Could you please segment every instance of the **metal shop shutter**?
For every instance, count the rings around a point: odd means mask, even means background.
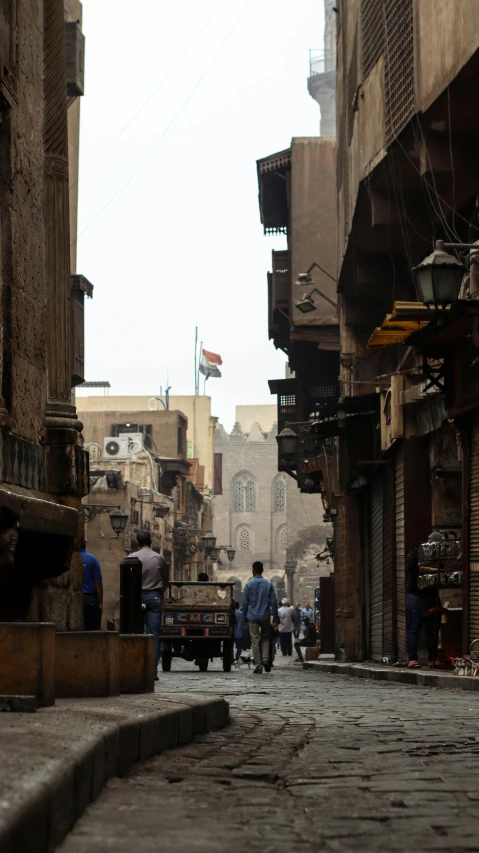
[[[376,475],[371,483],[370,530],[371,539],[370,546],[370,632],[371,660],[381,661],[383,650],[383,481],[381,475]]]
[[[405,519],[404,496],[405,491],[404,462],[404,450],[401,445],[396,454],[395,467],[395,519],[396,549],[396,591],[397,613],[397,654],[400,659],[406,660],[406,629],[405,596],[406,583],[405,574]]]
[[[470,464],[469,524],[469,641],[479,638],[479,415],[473,418],[472,426]]]
[[[395,501],[394,466],[389,463],[385,466],[384,479],[383,504],[383,655],[392,658],[395,647],[395,639],[393,631],[395,623],[395,615],[394,610],[396,597],[393,585],[395,577],[394,567],[395,545]]]

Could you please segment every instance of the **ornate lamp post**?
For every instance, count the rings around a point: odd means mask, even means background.
[[[98,515],[106,513],[109,515],[111,524],[113,531],[117,538],[124,532],[129,516],[127,513],[122,510],[120,505],[115,506],[101,505],[86,505],[84,508],[84,514],[85,522],[88,523],[94,519]]]

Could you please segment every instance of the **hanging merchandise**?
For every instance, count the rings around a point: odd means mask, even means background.
[[[469,677],[477,677],[479,674],[479,651],[474,651],[475,644],[479,644],[479,639],[477,639],[472,641],[470,648],[470,652],[469,656],[458,657],[452,660],[454,668],[453,674],[456,676]]]

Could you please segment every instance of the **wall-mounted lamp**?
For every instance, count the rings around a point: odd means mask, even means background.
[[[445,243],[439,239],[436,243],[436,249],[413,269],[420,298],[425,305],[447,306],[457,301],[466,267],[455,256],[448,253],[445,249],[471,249],[475,248],[479,251],[478,244]]]
[[[110,512],[109,515],[111,526],[116,536],[118,537],[124,532],[129,516],[125,511],[124,513],[121,509],[117,509]]]
[[[315,292],[336,309],[338,304],[315,286],[313,287],[308,294],[303,294],[302,298],[296,303],[296,308],[303,313],[309,313],[317,309],[317,307],[312,297]],[[295,284],[299,286],[307,287],[311,285],[316,285],[311,276],[312,269],[316,267],[333,281],[337,284],[337,280],[316,262],[312,263],[306,272],[299,273],[297,278]]]
[[[335,308],[337,308],[337,304],[327,296],[323,293],[316,287],[314,287],[309,294],[304,294],[298,302],[296,302],[295,307],[303,313],[308,313],[312,311],[316,310],[317,307],[312,297],[315,292],[317,293],[330,304]]]
[[[281,459],[290,460],[294,457],[297,445],[297,434],[290,427],[285,427],[276,438],[278,445],[279,455]]]

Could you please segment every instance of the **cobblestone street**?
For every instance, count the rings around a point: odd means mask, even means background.
[[[172,673],[161,675],[157,689],[222,694],[231,704],[232,724],[225,730],[198,738],[195,742],[137,765],[125,778],[112,780],[97,802],[90,807],[60,849],[62,853],[102,853],[109,850],[143,853],[176,850],[205,851],[308,851],[479,851],[479,697],[475,694],[413,687],[304,672],[298,665],[280,660],[272,673],[258,677],[245,667],[226,676],[216,668],[201,674],[190,664],[174,661]]]

